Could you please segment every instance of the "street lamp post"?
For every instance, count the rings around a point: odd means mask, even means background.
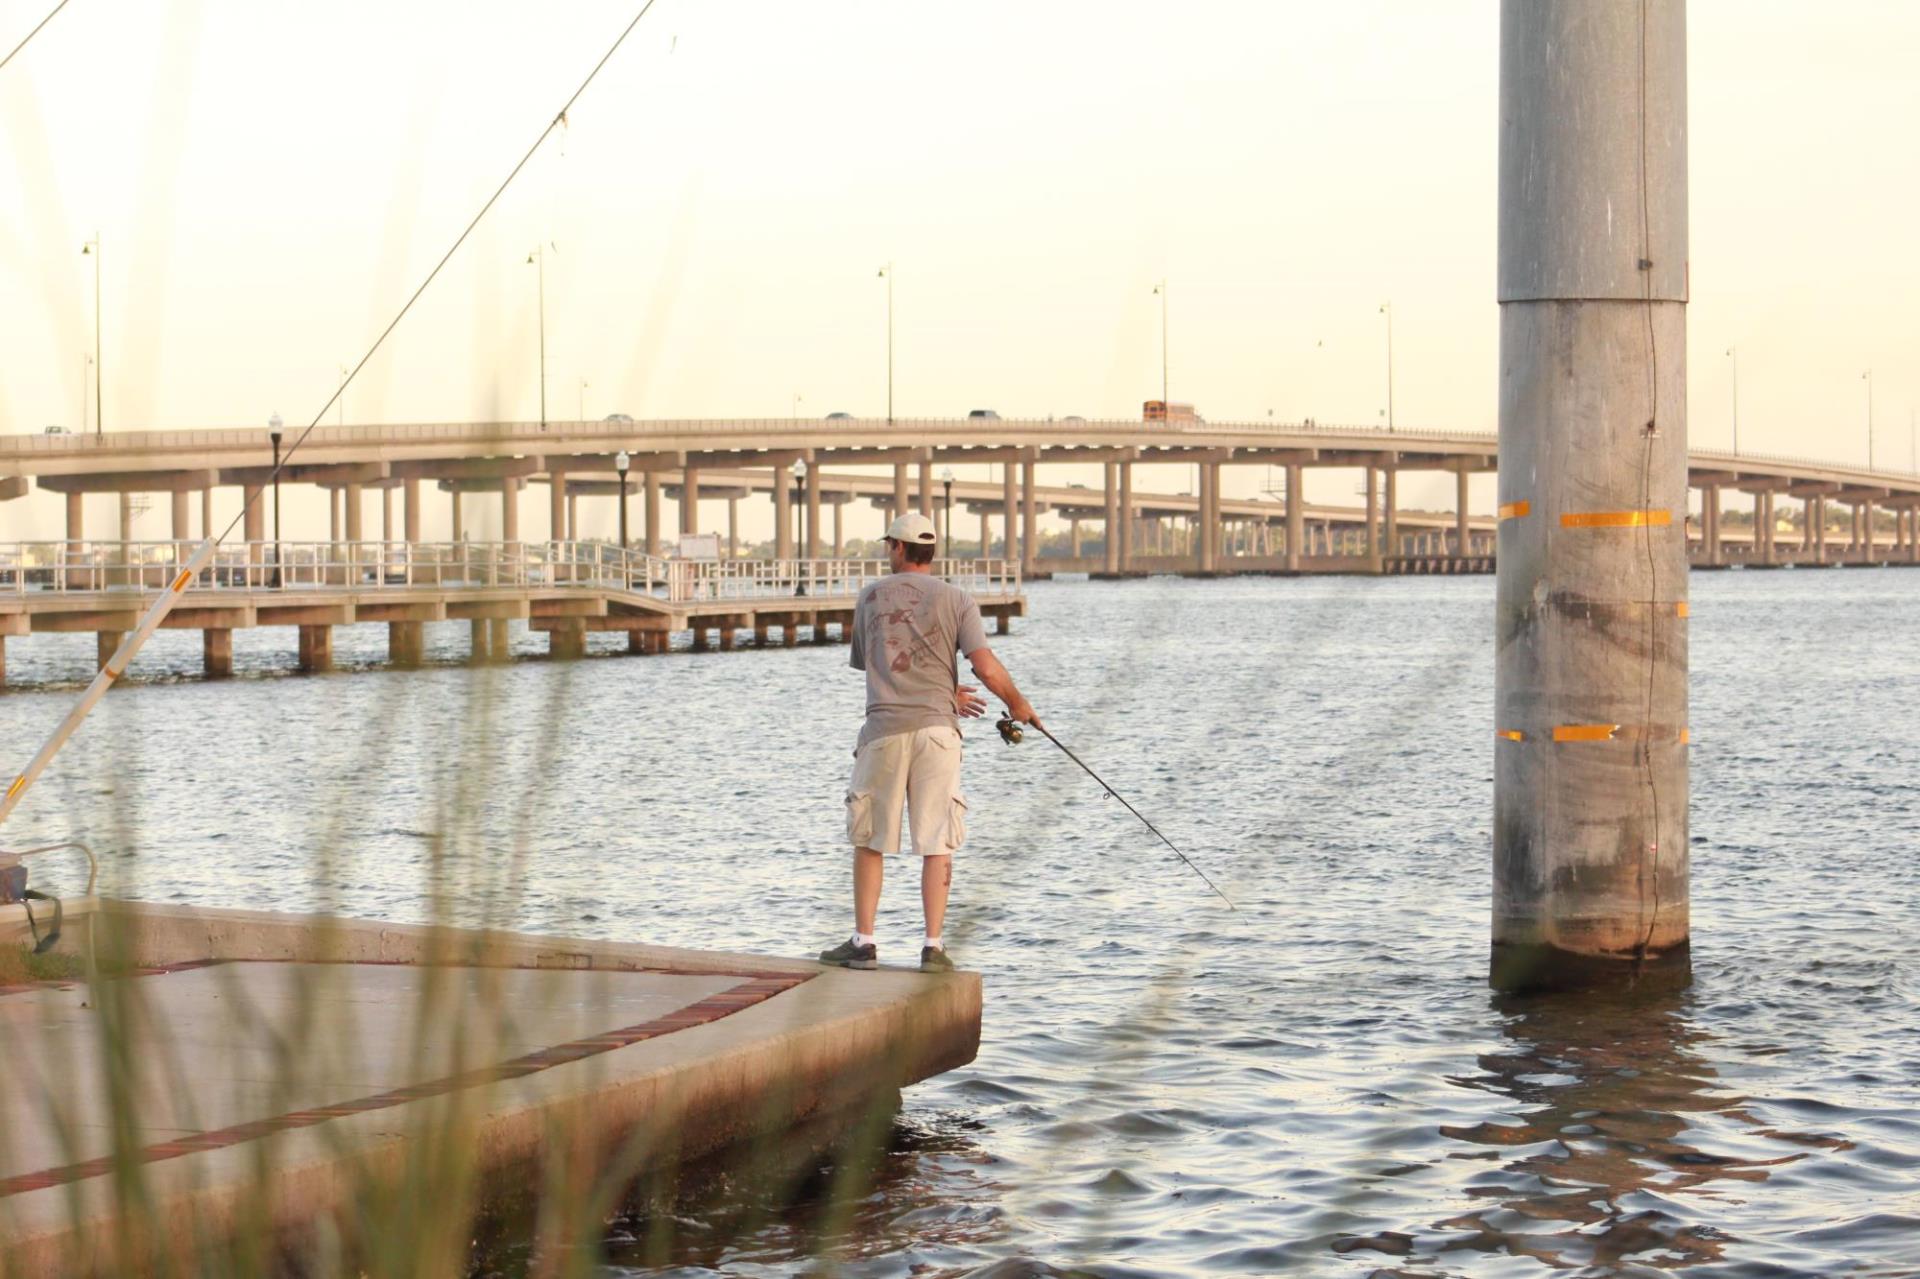
[[[794,481],[792,504],[797,523],[804,523],[803,492],[803,484],[807,471],[807,464],[804,459],[797,459],[789,469]],[[807,592],[804,574],[796,563],[796,596],[805,596]],[[804,527],[795,538],[796,550],[805,545]],[[802,557],[796,555],[797,561]]]
[[[539,319],[539,334],[540,428],[544,433],[548,428],[546,401],[546,363],[544,333],[544,244],[537,246],[528,256],[527,263],[536,265],[537,275]]]
[[[579,381],[578,420],[584,424],[586,420],[584,409],[584,393],[590,384],[587,379],[581,377]]]
[[[1393,433],[1395,429],[1394,406],[1393,341],[1393,315],[1391,301],[1381,303],[1378,311],[1386,317],[1386,380],[1387,402],[1386,411],[1388,432]]]
[[[944,519],[945,527],[942,537],[942,544],[948,557],[952,557],[951,538],[952,489],[956,477],[951,467],[944,467],[940,476],[944,489]],[[1011,514],[1007,517],[1011,520]]]
[[[1731,394],[1733,453],[1737,456],[1739,451],[1738,446],[1738,380],[1737,347],[1728,347],[1726,353],[1731,362],[1732,373],[1731,378]]]
[[[104,420],[103,402],[101,391],[101,276],[100,271],[101,253],[100,236],[97,230],[94,237],[83,245],[82,255],[93,257],[95,292],[95,342],[94,355],[95,405],[95,421],[96,435],[103,434]]]
[[[792,394],[791,420],[797,423],[799,409],[804,397],[797,393]]]
[[[343,364],[338,366],[338,371],[341,378],[337,400],[338,413],[337,425],[344,427],[345,391],[350,371],[347,365]]]
[[[1872,471],[1874,464],[1874,427],[1872,369],[1868,369],[1861,375],[1866,384],[1867,439],[1868,445],[1868,469]]]
[[[893,293],[894,264],[890,261],[879,270],[878,275],[887,280],[887,421],[890,426],[894,420],[894,398],[893,394],[894,372],[894,326]]]
[[[1153,293],[1162,299],[1162,402],[1163,410],[1167,410],[1170,403],[1169,396],[1168,363],[1168,282],[1164,279],[1154,287]]]
[[[283,421],[275,412],[269,419],[269,434],[272,447],[273,463],[271,475],[273,487],[274,527],[274,580],[276,588],[282,585],[282,569],[280,495],[280,451],[283,434]]]

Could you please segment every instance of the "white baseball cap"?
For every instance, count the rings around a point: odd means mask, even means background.
[[[885,534],[887,539],[905,544],[933,545],[937,539],[934,525],[926,516],[918,512],[909,512],[894,520]]]

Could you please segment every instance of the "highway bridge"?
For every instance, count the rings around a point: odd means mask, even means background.
[[[462,541],[471,500],[498,501],[500,541],[521,542],[521,494],[531,484],[548,489],[547,542],[577,541],[577,500],[622,492],[615,459],[626,453],[641,514],[634,539],[645,554],[664,554],[664,503],[690,490],[704,499],[766,494],[775,509],[776,560],[822,560],[829,544],[823,510],[860,497],[890,512],[914,507],[938,518],[947,495],[935,469],[952,464],[1000,463],[1005,477],[997,493],[973,480],[953,486],[954,511],[999,521],[1001,551],[1029,578],[1075,567],[1110,577],[1152,572],[1398,572],[1491,567],[1500,514],[1468,511],[1468,477],[1498,468],[1498,440],[1493,434],[1343,426],[969,418],[936,420],[780,419],[463,423],[317,427],[306,436],[281,480],[330,490],[333,541],[367,542],[367,494],[381,493],[381,541],[418,543],[427,485],[451,502],[453,541]],[[1699,514],[1671,512],[1689,530],[1696,566],[1920,562],[1920,475],[1808,460],[1695,450],[1688,466]],[[201,528],[208,527],[214,489],[230,485],[252,498],[272,477],[273,446],[264,428],[0,436],[0,500],[22,497],[32,486],[66,495],[66,538],[77,545],[101,539],[85,527],[84,495],[119,493],[123,523],[112,535],[129,541],[133,495],[168,493],[174,539],[193,537],[192,494],[201,494]],[[1098,557],[1040,557],[1038,519],[1043,512],[1101,530]],[[1448,513],[1402,511],[1396,481],[1408,471],[1456,475],[1455,507]],[[1304,474],[1311,469],[1350,471],[1366,500],[1353,508],[1314,507],[1304,497]],[[1263,501],[1223,497],[1222,468],[1252,465],[1284,471],[1284,484]],[[1158,462],[1196,466],[1198,493],[1154,493],[1135,487],[1134,468]],[[1755,517],[1751,534],[1730,537],[1720,513],[1730,491],[1752,495]],[[1102,466],[1099,488],[1042,484],[1047,467]],[[264,542],[267,503],[249,504],[243,540]],[[679,532],[703,532],[698,503],[679,502]],[[1877,531],[1876,509],[1893,511],[1893,527]]]

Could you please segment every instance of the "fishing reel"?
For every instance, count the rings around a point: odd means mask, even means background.
[[[996,723],[995,727],[1006,744],[1010,746],[1019,744],[1023,738],[1023,731],[1021,723],[1008,715],[1003,714]]]

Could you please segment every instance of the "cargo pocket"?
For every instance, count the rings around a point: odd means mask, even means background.
[[[959,849],[964,842],[967,832],[966,818],[968,806],[964,796],[957,793],[952,798],[946,829],[941,842],[941,850],[943,854],[950,854]]]
[[[873,848],[873,796],[871,792],[859,792],[849,791],[845,798],[847,810],[847,835],[854,848]]]

